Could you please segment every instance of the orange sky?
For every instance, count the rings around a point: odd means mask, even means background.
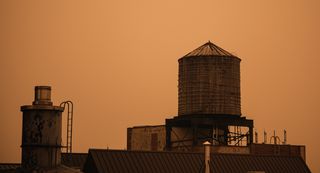
[[[270,135],[274,128],[280,133],[285,127],[288,133],[288,143],[306,145],[308,164],[313,172],[320,172],[319,160],[320,150],[319,127],[320,79],[320,0],[285,0],[279,1],[271,0],[265,1],[245,0],[241,1],[187,0],[130,0],[99,1],[65,0],[46,1],[38,0],[25,1],[7,0],[0,0],[0,77],[1,83],[0,98],[0,133],[1,139],[0,162],[20,162],[21,128],[22,114],[19,109],[21,105],[33,103],[33,86],[38,85],[51,85],[53,90],[52,97],[56,105],[65,100],[70,99],[75,103],[74,128],[74,151],[85,152],[90,148],[126,148],[126,128],[135,125],[164,124],[164,119],[177,115],[177,87],[178,59],[209,40],[241,58],[241,79],[242,113],[255,121],[255,126],[259,133],[261,143],[264,128]]]

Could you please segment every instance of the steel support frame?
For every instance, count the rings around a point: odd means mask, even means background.
[[[253,120],[247,119],[244,117],[228,115],[185,115],[181,116],[177,116],[171,119],[166,119],[166,150],[172,150],[172,143],[179,143],[179,141],[172,141],[171,136],[173,127],[191,128],[192,132],[192,139],[181,139],[181,141],[192,141],[192,147],[198,145],[199,140],[198,131],[200,129],[204,129],[213,130],[214,127],[218,127],[220,129],[225,129],[223,136],[225,141],[222,145],[228,145],[229,141],[234,139],[229,138],[229,130],[227,133],[228,127],[232,126],[243,127],[247,127],[248,131],[244,134],[238,134],[237,140],[242,140],[243,136],[247,138],[247,145],[253,143],[253,129],[254,125]],[[213,140],[214,140],[212,136],[207,136]]]

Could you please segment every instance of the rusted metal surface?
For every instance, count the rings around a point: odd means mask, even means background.
[[[27,172],[31,172],[35,170],[42,169],[53,168],[59,166],[61,163],[61,131],[62,126],[61,119],[63,108],[56,106],[52,106],[51,97],[50,90],[51,92],[51,87],[45,86],[35,87],[35,99],[32,105],[21,106],[21,110],[23,113],[22,142],[22,168]]]

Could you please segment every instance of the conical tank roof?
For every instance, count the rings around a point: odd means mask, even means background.
[[[221,56],[236,57],[227,51],[223,49],[209,41],[208,42],[194,50],[187,54],[183,57],[182,58],[186,57],[190,57],[207,56]]]

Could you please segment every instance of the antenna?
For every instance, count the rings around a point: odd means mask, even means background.
[[[284,145],[287,144],[287,133],[285,129],[284,130],[284,138],[283,143]]]
[[[265,130],[264,131],[264,142],[262,143],[266,144],[267,142],[267,134]]]
[[[270,144],[273,138],[273,140],[275,145],[279,144],[278,143],[278,141],[280,145],[280,142],[281,144],[280,139],[277,135],[276,137],[276,132],[274,129],[274,135],[270,137]]]
[[[258,143],[258,133],[259,132],[255,131],[255,143]]]

